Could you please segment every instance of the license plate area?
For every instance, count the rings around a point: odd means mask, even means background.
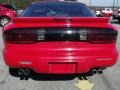
[[[49,66],[49,73],[62,74],[70,74],[71,72],[71,74],[76,72],[76,63],[50,63]]]

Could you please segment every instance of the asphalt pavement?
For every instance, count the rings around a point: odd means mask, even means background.
[[[68,77],[64,77],[64,79],[62,80],[38,80],[30,79],[27,81],[23,80],[22,82],[18,77],[14,77],[9,74],[8,68],[4,63],[4,61],[2,55],[3,44],[2,37],[2,30],[0,30],[0,90],[120,90],[120,58],[117,63],[117,64],[112,67],[108,68],[109,69],[104,70],[103,74],[99,75],[97,74],[93,76],[90,76],[88,79],[88,84],[93,84],[93,87],[88,89],[84,88],[86,87],[80,88],[78,87],[74,84],[81,82],[83,83],[79,84],[82,86],[84,82],[83,82],[76,77],[73,78],[69,80],[65,79]],[[120,52],[120,25],[115,22],[113,22],[113,25],[115,25],[119,32],[117,43],[117,47],[119,50]],[[1,27],[0,29],[2,29]]]

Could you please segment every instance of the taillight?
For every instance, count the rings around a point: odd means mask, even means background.
[[[3,36],[5,41],[11,43],[35,43],[35,42],[44,40],[45,36],[45,30],[43,29],[19,29],[17,30],[11,30],[4,32],[4,35]]]
[[[26,29],[22,28],[24,29],[18,29],[10,30],[6,31],[3,33],[4,41],[10,43],[29,43],[44,42],[42,41],[46,42],[50,42],[62,41],[81,42],[86,42],[96,44],[108,43],[112,43],[116,41],[117,37],[117,31],[112,29],[108,29],[92,28],[86,28],[88,29],[82,28],[30,28]]]
[[[108,29],[101,30],[93,29],[82,29],[84,30],[80,29],[79,31],[79,35],[80,41],[85,41],[91,43],[97,43],[95,44],[100,43],[111,43],[116,41],[117,37],[117,31],[116,30]]]
[[[97,32],[99,33],[89,34],[88,37],[88,42],[95,43],[111,43],[116,41],[116,35],[117,37],[116,33],[113,32],[109,33],[111,32],[105,33],[104,32],[102,33]]]

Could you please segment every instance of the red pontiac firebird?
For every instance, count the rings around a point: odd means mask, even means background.
[[[5,62],[9,67],[11,72],[17,69],[18,75],[26,75],[30,74],[31,70],[37,73],[48,74],[76,74],[90,72],[94,73],[98,73],[100,74],[104,68],[109,67],[115,64],[117,60],[118,56],[118,51],[116,47],[117,31],[109,22],[110,21],[106,18],[97,18],[93,12],[85,5],[81,3],[75,2],[62,2],[56,1],[52,2],[37,2],[30,5],[25,10],[21,16],[22,17],[17,17],[13,19],[12,23],[8,24],[3,30],[4,47],[3,54],[3,55]]]

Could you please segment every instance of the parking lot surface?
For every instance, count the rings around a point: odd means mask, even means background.
[[[75,78],[68,80],[66,79],[64,79],[68,77],[66,77],[62,80],[38,80],[30,79],[27,81],[23,81],[25,80],[21,81],[18,77],[14,77],[10,75],[9,76],[8,68],[4,63],[2,55],[3,44],[2,37],[2,28],[0,28],[0,90],[120,90],[120,60],[118,60],[117,64],[112,67],[108,68],[109,69],[104,70],[103,74],[99,75],[97,74],[88,78],[88,85],[91,84],[94,86],[88,89],[83,88],[85,87],[81,88],[80,86],[84,85],[84,82],[79,80],[76,76]],[[120,25],[114,22],[113,24],[115,25],[119,32],[117,43],[117,47],[119,50],[120,52]],[[77,87],[76,83],[79,84]]]

